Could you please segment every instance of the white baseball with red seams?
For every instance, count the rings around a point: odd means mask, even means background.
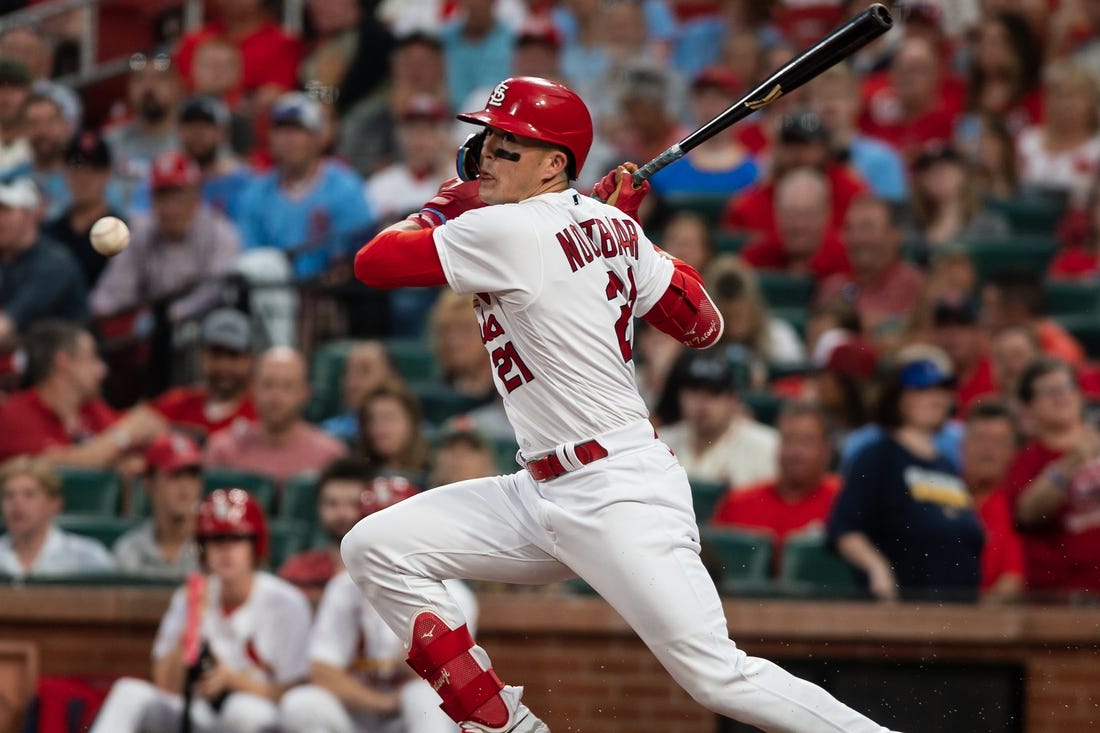
[[[113,256],[126,249],[130,241],[130,231],[126,223],[114,216],[106,216],[97,220],[93,225],[90,231],[90,238],[92,246],[97,252],[106,257]]]
[[[681,686],[708,709],[773,732],[880,733],[887,730],[817,688],[765,660],[746,655],[730,640],[719,596],[699,557],[699,536],[687,477],[670,450],[656,438],[636,384],[631,350],[632,318],[647,315],[670,286],[674,264],[658,254],[637,223],[614,208],[570,189],[470,211],[434,230],[434,240],[449,286],[474,300],[498,388],[526,461],[552,453],[568,472],[540,483],[525,469],[511,475],[466,481],[426,492],[365,518],[346,536],[341,550],[352,578],[410,651],[410,660],[453,707],[461,708],[462,689],[449,675],[477,673],[450,660],[464,620],[461,609],[440,581],[448,577],[536,585],[581,576],[628,621]],[[463,731],[546,730],[519,701],[521,688],[508,686],[498,694],[508,712],[503,728],[463,722]],[[608,455],[585,464],[573,447],[594,439]],[[468,650],[482,671],[491,667],[487,653],[478,645]],[[453,631],[445,643],[434,624],[437,618]]]

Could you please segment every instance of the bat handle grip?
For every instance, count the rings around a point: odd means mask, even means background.
[[[684,152],[678,142],[667,149],[662,153],[641,167],[632,174],[633,186],[636,188],[640,188],[642,184],[654,174],[668,165],[684,156]]]

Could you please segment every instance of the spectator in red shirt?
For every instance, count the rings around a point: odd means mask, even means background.
[[[799,168],[786,173],[775,187],[776,233],[766,233],[743,249],[741,255],[746,262],[760,269],[781,270],[789,274],[824,279],[831,275],[850,273],[850,267],[843,245],[834,230],[829,227],[830,214],[828,180],[818,171],[811,168]]]
[[[1086,361],[1085,351],[1079,342],[1055,321],[1045,315],[1042,273],[1020,268],[995,271],[986,281],[981,290],[981,312],[983,323],[987,328],[995,330],[1011,324],[1025,325],[1033,329],[1039,340],[1041,349],[1045,354],[1059,358],[1078,368]]]
[[[120,469],[131,448],[143,445],[165,429],[164,419],[146,406],[137,406],[121,417],[100,398],[99,390],[106,373],[106,366],[99,356],[95,342],[89,333],[77,325],[55,320],[42,320],[32,326],[25,340],[26,376],[32,386],[9,397],[0,408],[0,460],[23,454],[38,455],[56,464]]]
[[[957,376],[956,399],[958,409],[961,415],[976,398],[996,392],[992,374],[992,368],[988,354],[988,342],[986,332],[979,323],[977,306],[969,296],[949,296],[940,299],[934,305],[932,317],[932,342],[946,352],[954,367]]]
[[[776,143],[772,148],[773,152],[770,176],[730,201],[723,214],[722,225],[725,229],[766,233],[775,231],[782,220],[777,211],[776,192],[779,180],[795,168],[808,167],[821,171],[826,178],[828,186],[829,226],[833,228],[841,226],[851,201],[866,190],[866,185],[850,167],[835,160],[831,151],[829,134],[821,118],[813,112],[800,112],[786,115],[781,119]]]
[[[815,529],[822,530],[839,487],[838,477],[827,472],[833,455],[827,417],[821,409],[811,403],[788,403],[782,410],[777,422],[779,437],[776,479],[743,488],[731,488],[721,500],[710,520],[712,524],[766,530],[774,537],[776,548],[774,569],[780,568],[783,541],[791,534]]]
[[[150,405],[175,427],[204,440],[212,433],[240,421],[252,422],[257,418],[249,387],[252,374],[254,341],[251,321],[244,313],[230,309],[219,309],[208,314],[202,324],[201,370],[203,375],[203,385],[172,388],[154,400]]]
[[[981,593],[988,600],[1001,602],[1017,600],[1024,590],[1024,559],[1022,542],[1015,529],[1003,486],[1006,474],[1019,446],[1019,433],[1015,418],[1008,404],[999,400],[981,400],[967,413],[961,448],[963,465],[961,475],[971,493],[986,537],[981,556]]]
[[[281,577],[297,586],[314,603],[319,602],[328,579],[344,568],[339,549],[343,536],[361,519],[361,496],[367,489],[374,470],[368,461],[356,458],[339,458],[327,465],[318,479],[315,497],[319,527],[325,538],[325,545],[297,553],[286,559],[278,572]]]
[[[845,219],[843,233],[843,242],[852,270],[851,274],[838,273],[822,281],[817,297],[819,302],[838,300],[853,304],[857,309],[865,334],[870,334],[883,322],[902,322],[916,307],[924,288],[924,276],[920,270],[903,259],[901,230],[893,205],[883,199],[863,196],[853,202]]]
[[[1059,226],[1058,233],[1063,245],[1051,262],[1047,274],[1052,279],[1096,282],[1100,277],[1100,186],[1094,184],[1090,191],[1087,205],[1083,210],[1070,210]]]
[[[1100,591],[1100,435],[1083,418],[1083,399],[1072,368],[1063,361],[1043,357],[1032,364],[1020,380],[1019,399],[1032,424],[1035,435],[1017,455],[1009,469],[1005,484],[1006,496],[1023,539],[1028,590],[1061,593],[1084,590]]]

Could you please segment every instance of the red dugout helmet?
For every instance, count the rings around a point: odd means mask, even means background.
[[[233,488],[231,489],[217,489],[205,497],[199,505],[196,527],[196,537],[200,543],[205,540],[220,537],[252,537],[257,561],[264,559],[268,550],[269,534],[264,512],[253,496],[243,489]]]
[[[537,77],[513,77],[500,82],[492,92],[483,110],[456,115],[458,119],[469,123],[496,128],[517,135],[549,143],[563,148],[570,155],[569,179],[575,179],[583,167],[593,140],[593,124],[589,110],[577,94],[561,84]],[[460,174],[465,166],[460,150]]]
[[[367,483],[360,495],[361,515],[365,517],[395,504],[419,493],[421,489],[402,476],[380,476]]]

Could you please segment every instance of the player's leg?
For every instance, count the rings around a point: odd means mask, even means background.
[[[546,551],[552,542],[530,510],[532,486],[519,484],[513,475],[467,481],[425,492],[363,519],[344,539],[341,552],[351,576],[387,624],[408,646],[410,666],[429,681],[443,700],[443,709],[455,722],[475,722],[487,730],[507,730],[528,711],[519,704],[520,688],[505,687],[493,672],[488,656],[472,639],[459,606],[441,581],[453,578],[520,583],[547,583],[571,577],[572,573]]]
[[[89,733],[151,733],[179,729],[183,705],[181,696],[167,693],[144,680],[124,678],[114,683]],[[211,730],[214,717],[209,705],[200,700],[193,702],[191,708],[194,733]]]
[[[698,532],[691,506],[690,488],[682,471],[666,449],[650,449],[609,463],[604,471],[587,474],[568,486],[569,498],[606,495],[608,482],[631,487],[640,501],[617,501],[593,508],[564,499],[562,509],[547,508],[559,537],[559,555],[629,622],[678,683],[706,708],[769,732],[812,733],[880,733],[887,730],[848,707],[817,686],[797,678],[768,661],[746,655],[729,638],[721,600],[698,555]]]
[[[218,714],[218,729],[234,733],[265,733],[279,729],[280,725],[279,709],[274,701],[254,694],[242,692],[234,692],[227,697]]]
[[[303,685],[294,688],[285,693],[280,702],[280,710],[283,728],[286,733],[358,733],[356,726],[347,710],[331,692],[317,685]]]

